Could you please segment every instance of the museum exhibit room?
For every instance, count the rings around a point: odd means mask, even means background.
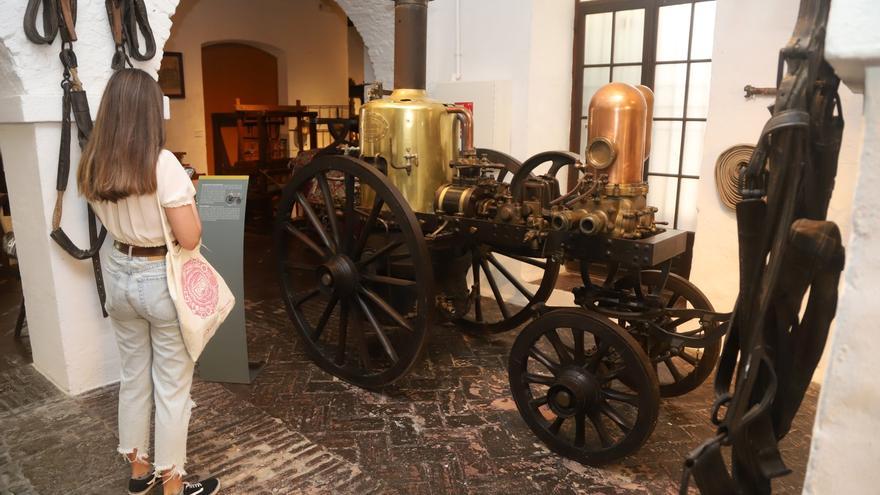
[[[880,495],[880,358],[880,1],[871,0],[0,0],[0,495],[425,494]]]

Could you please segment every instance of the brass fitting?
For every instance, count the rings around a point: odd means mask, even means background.
[[[581,218],[588,214],[587,210],[580,209],[578,210],[561,210],[551,214],[551,227],[557,231],[567,231],[576,228]]]
[[[582,234],[589,235],[597,235],[605,231],[608,222],[608,218],[605,212],[601,210],[590,212],[579,220],[578,227]]]

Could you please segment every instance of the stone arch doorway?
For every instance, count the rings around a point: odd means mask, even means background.
[[[202,76],[207,153],[209,173],[213,173],[215,160],[214,145],[216,136],[211,117],[216,113],[225,113],[234,112],[235,99],[240,99],[242,103],[251,104],[276,105],[279,103],[279,77],[278,58],[273,54],[249,44],[237,42],[223,42],[202,46]],[[234,149],[227,149],[226,154],[234,164],[241,152],[237,148],[235,139],[223,139],[222,142]]]

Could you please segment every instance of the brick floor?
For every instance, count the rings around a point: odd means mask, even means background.
[[[664,400],[654,435],[640,452],[614,466],[594,468],[567,461],[549,452],[532,434],[518,414],[509,395],[506,372],[507,353],[517,332],[476,338],[448,325],[435,326],[424,361],[407,377],[380,393],[367,392],[335,379],[312,365],[302,350],[279,300],[268,300],[248,304],[248,339],[252,359],[269,363],[253,384],[226,386],[252,404],[303,432],[307,437],[354,463],[398,493],[510,494],[527,493],[676,493],[683,459],[689,451],[714,432],[708,420],[712,394],[708,383],[685,397]],[[801,493],[818,390],[811,390],[790,434],[783,443],[783,452],[793,474],[775,483],[775,493]]]
[[[60,393],[29,365],[0,374],[0,494],[122,494],[127,478],[127,466],[115,452],[117,446],[116,421],[117,395],[115,385],[72,398]],[[190,429],[187,470],[194,475],[214,474],[221,477],[226,493],[258,494],[321,493],[382,493],[388,491],[359,467],[328,449],[310,440],[284,422],[237,398],[221,385],[196,381],[192,396],[196,404]]]

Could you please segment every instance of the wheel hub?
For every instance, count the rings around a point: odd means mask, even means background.
[[[336,255],[322,265],[318,267],[318,284],[320,289],[327,294],[334,294],[340,296],[344,296],[349,295],[355,291],[359,282],[359,276],[357,268],[350,258],[344,255]]]
[[[550,388],[548,392],[548,402],[552,411],[562,417],[569,417],[594,409],[601,401],[601,385],[594,375],[581,368],[569,368],[560,373],[558,379]]]

